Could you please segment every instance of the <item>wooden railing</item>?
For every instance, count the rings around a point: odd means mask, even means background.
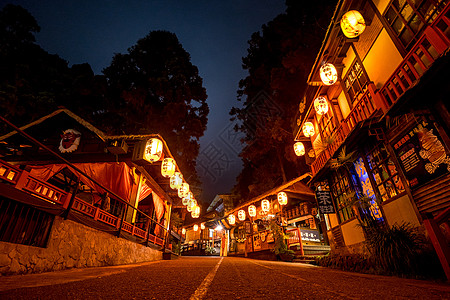
[[[334,140],[325,150],[321,152],[311,166],[313,175],[315,175],[319,170],[323,168],[330,158],[332,158],[336,151],[343,143],[348,135],[358,123],[369,118],[380,108],[381,100],[378,93],[376,93],[376,89],[374,83],[370,82],[367,86],[366,90],[362,93],[348,116],[343,120],[338,128],[333,132]]]
[[[382,108],[384,113],[410,88],[417,82],[424,73],[434,62],[439,56],[447,50],[450,45],[450,4],[446,9],[441,13],[431,25],[426,28],[423,35],[403,60],[398,67],[380,90],[384,104]]]
[[[13,184],[16,188],[48,201],[56,205],[60,205],[64,208],[68,208],[72,194],[64,191],[46,182],[35,178],[29,175],[29,172],[20,169],[4,161],[0,160],[0,180]],[[157,222],[151,219],[147,221],[154,226],[148,226],[145,230],[125,221],[120,222],[120,218],[84,201],[78,197],[74,197],[72,206],[69,208],[95,220],[111,226],[117,229],[121,228],[123,231],[151,242],[151,243],[162,246],[164,245],[164,239],[166,235],[166,229]],[[153,229],[152,233],[148,231]],[[169,244],[169,249],[172,247]]]

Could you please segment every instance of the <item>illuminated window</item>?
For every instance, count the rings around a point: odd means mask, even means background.
[[[364,69],[362,64],[359,59],[356,59],[351,66],[346,74],[344,78],[344,86],[350,98],[350,107],[353,107],[352,103],[357,100],[359,94],[364,92],[369,81],[368,77]]]
[[[389,5],[385,12],[384,17],[406,50],[410,50],[419,38],[426,24],[430,24],[442,10],[448,1],[442,0],[393,0]]]
[[[397,170],[388,152],[383,143],[381,143],[374,146],[368,153],[366,158],[369,166],[370,174],[371,172],[376,183],[378,191],[381,196],[382,200],[385,201],[402,193],[406,191],[400,178]]]
[[[339,218],[340,222],[343,222],[355,216],[352,208],[350,196],[355,194],[355,190],[358,190],[356,182],[356,178],[352,171],[349,172],[346,168],[341,168],[331,173],[330,187],[333,197]]]

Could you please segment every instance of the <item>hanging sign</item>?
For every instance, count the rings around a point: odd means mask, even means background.
[[[447,154],[445,147],[441,139],[433,125],[428,123],[426,120],[422,120],[421,122],[397,140],[393,145],[394,150],[405,172],[405,176],[409,181],[411,189],[422,185],[433,179],[438,177],[443,174],[450,171],[450,158]]]
[[[318,204],[319,210],[321,214],[328,214],[335,213],[335,210],[333,205],[332,202],[330,191],[316,191],[316,199]]]

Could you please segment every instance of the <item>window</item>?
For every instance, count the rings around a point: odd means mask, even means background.
[[[353,107],[352,103],[357,100],[358,95],[363,92],[369,82],[368,77],[359,59],[356,59],[348,71],[344,78],[345,89],[350,97],[350,107]]]
[[[333,115],[330,107],[328,111],[326,114],[322,115],[318,121],[320,137],[321,137],[323,141],[325,137],[330,137],[333,132],[335,128],[335,127],[333,123]]]
[[[426,24],[430,24],[442,10],[448,2],[447,0],[393,0],[389,5],[384,15],[386,20],[406,50],[410,50],[419,38]]]
[[[382,200],[385,201],[404,192],[405,189],[394,164],[387,151],[386,147],[381,142],[373,147],[371,151],[368,152],[367,156],[367,160],[369,167],[371,173],[376,183],[378,191],[381,196]]]
[[[330,186],[332,195],[336,205],[337,213],[339,217],[340,222],[343,222],[355,216],[352,209],[351,200],[352,195],[354,195],[357,186],[356,184],[356,179],[355,175],[353,171],[349,172],[346,168],[342,168],[337,170],[331,174]]]

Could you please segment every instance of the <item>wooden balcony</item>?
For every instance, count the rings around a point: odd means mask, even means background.
[[[72,194],[65,191],[46,182],[35,178],[29,175],[29,172],[22,170],[4,161],[0,160],[0,180],[12,185],[16,188],[43,200],[67,209],[71,198]],[[70,209],[93,219],[94,220],[111,226],[117,230],[119,229],[132,235],[151,242],[157,245],[163,246],[166,233],[166,229],[161,225],[152,219],[148,219],[149,225],[144,229],[140,228],[134,224],[123,221],[118,217],[103,210],[98,207],[86,202],[76,196]]]
[[[417,83],[420,78],[430,67],[438,57],[446,51],[450,45],[450,4],[446,9],[441,13],[431,25],[426,28],[423,35],[407,55],[380,90],[381,97],[383,102],[382,109],[384,113],[389,110],[406,91]]]
[[[360,122],[372,116],[374,112],[379,109],[385,114],[407,90],[415,85],[423,74],[428,70],[435,60],[447,50],[450,45],[450,4],[446,8],[431,25],[426,28],[422,36],[400,64],[380,90],[376,90],[375,85],[370,83],[364,94],[360,97],[347,118],[343,120],[338,128],[334,132],[335,140],[322,152],[317,157],[311,166],[313,175],[317,174],[334,155],[336,151],[342,144],[348,135],[355,127]]]
[[[350,113],[341,123],[339,127],[335,130],[333,134],[335,138],[331,144],[322,152],[317,156],[316,160],[312,163],[311,168],[314,176],[319,170],[323,168],[330,158],[332,158],[335,153],[345,140],[348,135],[355,127],[360,122],[369,118],[379,109],[382,104],[382,100],[376,90],[375,86],[371,81],[368,85],[364,93],[360,95],[360,96]]]

